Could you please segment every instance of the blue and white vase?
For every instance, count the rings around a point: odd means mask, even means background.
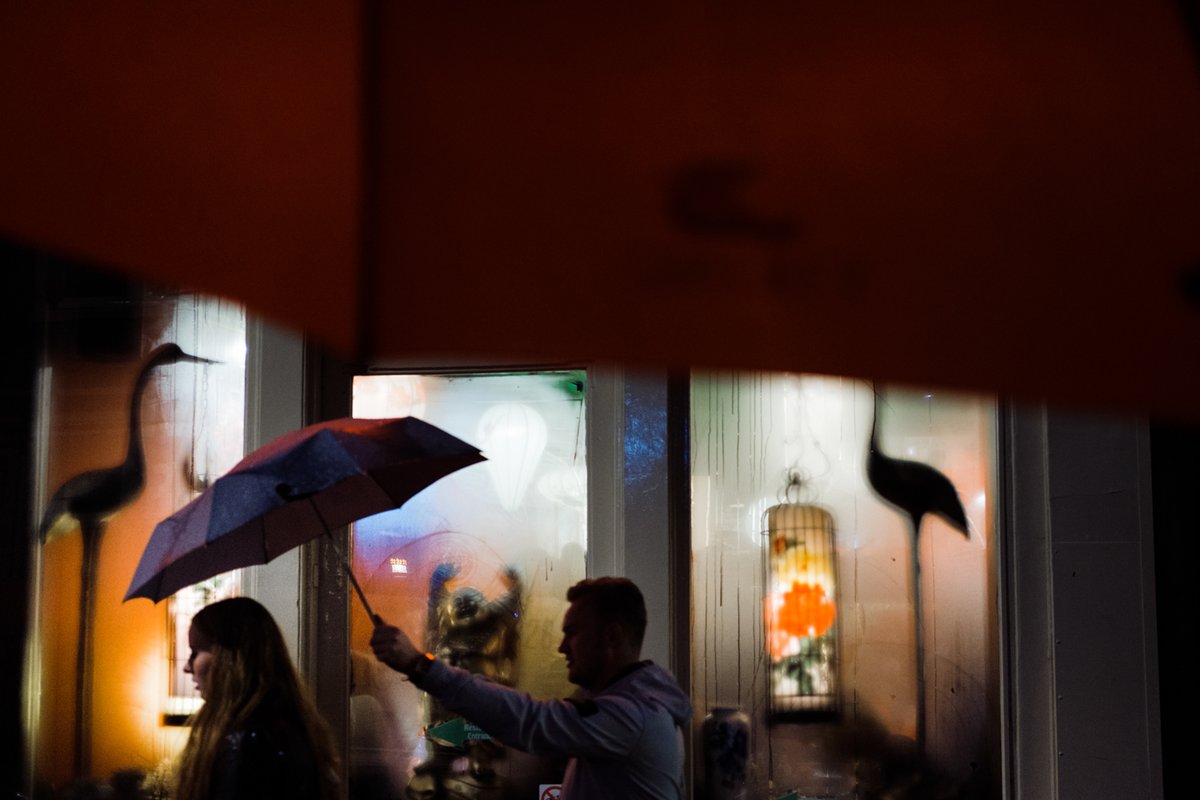
[[[747,796],[747,768],[749,744],[749,717],[738,709],[731,707],[713,707],[702,724],[702,731],[705,760],[705,797],[709,800],[744,800]]]

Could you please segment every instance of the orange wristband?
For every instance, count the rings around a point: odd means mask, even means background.
[[[429,669],[434,660],[434,656],[430,653],[426,652],[416,657],[412,663],[404,670],[405,674],[410,678],[423,676]]]

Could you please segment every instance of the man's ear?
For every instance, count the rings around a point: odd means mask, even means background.
[[[626,636],[623,627],[617,622],[610,622],[604,625],[602,635],[602,642],[606,648],[619,648],[623,647],[626,641]]]

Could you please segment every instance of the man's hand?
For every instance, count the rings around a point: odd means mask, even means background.
[[[407,675],[417,663],[422,654],[413,644],[407,635],[397,627],[380,622],[375,628],[369,644],[378,660],[394,669]]]

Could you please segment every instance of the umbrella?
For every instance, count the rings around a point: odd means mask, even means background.
[[[455,470],[485,460],[479,449],[419,419],[408,417],[382,420],[345,418],[311,425],[282,436],[253,452],[187,505],[155,526],[124,599],[144,597],[157,602],[180,589],[234,568],[262,564],[303,543],[363,517],[395,508],[429,485]],[[346,570],[370,617],[375,617],[343,555]]]

